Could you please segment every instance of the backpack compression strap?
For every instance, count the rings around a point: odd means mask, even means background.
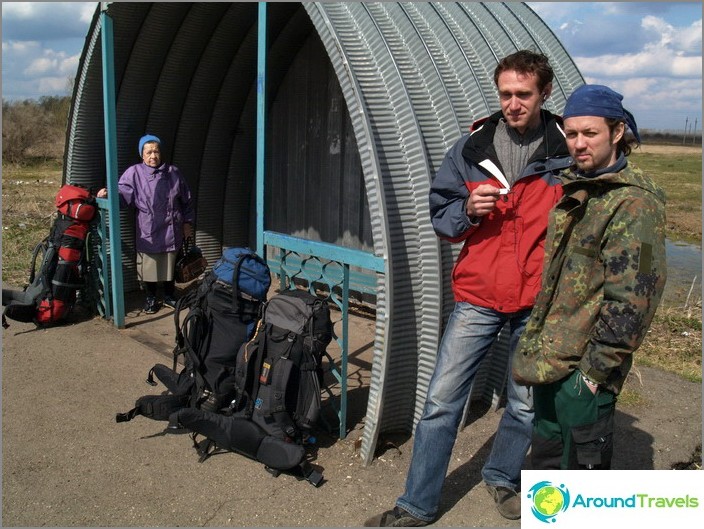
[[[253,256],[250,254],[243,254],[239,256],[239,257],[233,268],[232,287],[232,307],[238,314],[242,312],[241,301],[239,293],[239,281],[238,281],[242,264],[245,258]]]

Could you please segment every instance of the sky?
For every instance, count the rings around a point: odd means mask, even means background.
[[[623,105],[634,114],[640,129],[684,131],[686,125],[689,132],[702,128],[702,2],[528,2],[529,6],[539,15],[563,44],[587,82],[607,85],[624,95]],[[70,95],[69,80],[75,77],[79,60],[97,3],[69,2],[2,2],[2,95],[5,100],[37,99],[49,95]]]

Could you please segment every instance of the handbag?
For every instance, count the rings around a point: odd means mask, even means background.
[[[175,281],[179,283],[187,283],[199,277],[206,269],[208,265],[207,261],[198,247],[194,245],[191,238],[185,238],[175,266]]]

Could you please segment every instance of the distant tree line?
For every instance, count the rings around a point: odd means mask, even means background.
[[[686,134],[683,132],[673,132],[644,129],[640,131],[641,140],[645,143],[675,145],[702,145],[702,135],[701,130],[694,132],[690,132]]]
[[[71,96],[43,96],[37,100],[31,99],[9,102],[3,99],[2,106],[2,149],[3,163],[26,164],[36,160],[61,159],[64,152],[68,119],[71,105]]]

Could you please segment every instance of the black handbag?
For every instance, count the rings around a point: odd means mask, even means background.
[[[206,269],[208,264],[200,249],[194,245],[191,238],[185,238],[175,266],[175,281],[178,283],[187,283],[199,277]]]

